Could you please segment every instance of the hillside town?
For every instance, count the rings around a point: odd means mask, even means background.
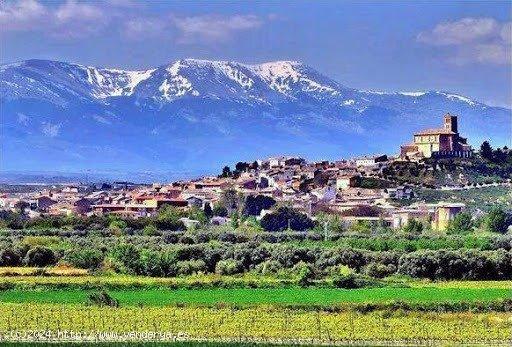
[[[220,175],[170,183],[136,184],[125,182],[94,184],[77,184],[51,187],[28,193],[0,193],[0,208],[7,210],[23,210],[30,218],[45,215],[96,215],[113,214],[122,217],[138,218],[155,215],[162,206],[167,205],[182,209],[196,208],[209,210],[219,202],[227,191],[231,191],[245,198],[249,196],[267,196],[279,203],[292,207],[312,218],[320,211],[340,215],[346,225],[358,222],[379,223],[395,229],[401,228],[412,219],[428,221],[433,230],[443,231],[454,217],[465,208],[464,202],[446,202],[428,203],[422,202],[408,203],[415,195],[416,186],[396,184],[382,179],[382,172],[394,163],[417,161],[432,157],[470,157],[473,151],[465,139],[459,136],[457,117],[447,114],[444,118],[443,128],[418,131],[414,136],[414,143],[402,146],[399,155],[394,157],[381,154],[336,161],[323,161],[309,162],[300,157],[284,156],[274,157],[249,163],[239,162],[233,171],[226,166]],[[224,224],[229,222],[229,215],[213,216],[211,224]],[[184,224],[188,227],[199,222],[183,217]],[[383,186],[367,184],[375,181],[387,183]],[[261,218],[269,211],[264,209],[257,218]]]

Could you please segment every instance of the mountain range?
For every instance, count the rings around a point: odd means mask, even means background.
[[[512,111],[506,108],[492,107],[457,93],[441,91],[401,92],[380,92],[354,89],[339,83],[304,64],[292,61],[279,61],[253,65],[234,62],[185,59],[147,70],[133,71],[93,67],[48,60],[29,60],[0,66],[1,156],[1,171],[103,172],[112,176],[128,172],[158,173],[172,177],[218,172],[225,164],[283,154],[299,155],[311,159],[333,159],[371,153],[397,153],[400,145],[411,140],[413,132],[423,127],[440,127],[444,113],[458,114],[460,132],[476,147],[486,138],[498,146],[510,144]]]

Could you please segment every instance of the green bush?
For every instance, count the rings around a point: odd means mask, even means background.
[[[88,303],[91,305],[104,306],[115,307],[119,307],[119,303],[118,300],[109,295],[106,291],[101,291],[99,292],[95,292],[88,295]]]
[[[43,267],[56,264],[56,258],[54,252],[50,249],[46,247],[41,246],[37,246],[29,250],[26,255],[24,261],[28,266]]]
[[[0,251],[0,266],[17,266],[21,265],[21,262],[20,255],[13,250],[8,248]]]
[[[283,268],[280,262],[275,260],[267,260],[263,262],[262,262],[255,266],[255,272],[265,275],[273,274],[277,274]]]
[[[376,278],[383,278],[389,276],[393,274],[397,271],[397,267],[395,265],[391,264],[386,265],[384,264],[372,262],[368,264],[365,268],[365,274],[371,277]]]
[[[73,249],[67,252],[67,253],[63,259],[70,263],[73,266],[78,268],[89,269],[94,269],[99,268],[104,258],[104,256],[102,252],[96,249],[83,248],[85,249]]]
[[[488,231],[491,232],[502,233],[502,234],[507,232],[509,226],[512,225],[512,216],[500,207],[492,209],[489,213],[486,218],[486,226]]]
[[[302,231],[315,228],[315,223],[308,216],[293,209],[289,207],[281,207],[276,211],[268,214],[264,216],[261,220],[261,225],[265,230],[270,231],[283,231],[289,229],[298,231]]]
[[[143,235],[150,236],[159,236],[162,234],[154,224],[149,224],[145,226],[142,231]]]
[[[215,273],[222,275],[233,275],[244,271],[244,269],[243,265],[240,261],[232,259],[228,259],[226,260],[222,260],[217,263],[215,269]]]
[[[176,264],[176,271],[178,275],[188,275],[195,274],[201,272],[205,273],[207,269],[206,264],[203,260],[188,260],[184,261],[178,261]]]

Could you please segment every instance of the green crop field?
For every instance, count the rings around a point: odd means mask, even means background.
[[[319,288],[305,289],[301,288],[279,289],[224,289],[180,290],[155,289],[141,290],[115,290],[109,291],[110,295],[119,301],[120,305],[137,305],[162,306],[179,303],[210,305],[221,303],[240,305],[271,304],[298,305],[332,305],[340,303],[381,303],[395,301],[402,301],[415,303],[473,301],[489,301],[507,299],[512,299],[512,290],[503,288],[445,288],[426,287],[422,288],[369,288],[349,290],[343,289]],[[7,290],[0,293],[0,302],[22,303],[23,302],[68,304],[73,303],[85,303],[89,292],[80,290],[46,290],[42,291],[26,290]]]
[[[244,308],[214,307],[148,307],[130,306],[115,308],[67,304],[13,303],[0,303],[0,332],[2,336],[12,336],[13,332],[44,331],[54,341],[59,341],[59,331],[75,331],[89,337],[109,332],[117,335],[101,335],[115,340],[132,332],[167,332],[191,341],[256,342],[265,343],[348,344],[356,342],[360,345],[441,345],[463,343],[486,346],[490,345],[505,346],[510,345],[512,324],[510,313],[438,312],[374,311],[370,312],[333,311],[292,309],[260,306]],[[149,341],[145,335],[138,338],[144,341]]]

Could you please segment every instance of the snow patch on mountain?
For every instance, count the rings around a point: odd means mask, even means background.
[[[426,92],[416,91],[418,92],[398,92],[397,94],[403,95],[405,96],[418,97],[422,96],[426,94]]]
[[[437,92],[437,94],[443,95],[447,97],[448,99],[460,101],[464,102],[472,106],[475,106],[476,104],[477,103],[468,98],[457,94],[453,94],[442,92]]]
[[[339,92],[331,86],[321,84],[308,77],[307,74],[302,71],[304,67],[301,63],[294,61],[278,61],[247,66],[265,81],[268,83],[271,88],[281,93],[289,96],[294,84],[300,84],[300,90],[306,92],[328,92],[335,96]]]

